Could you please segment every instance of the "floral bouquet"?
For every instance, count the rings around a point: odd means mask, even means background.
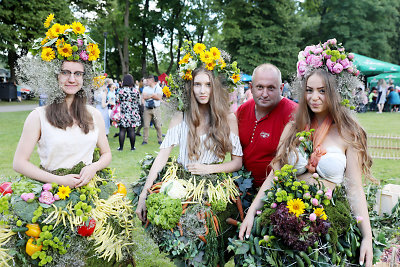
[[[194,266],[210,266],[223,265],[225,261],[224,253],[229,236],[234,236],[237,229],[228,223],[239,218],[243,219],[243,211],[242,202],[252,185],[249,172],[242,170],[234,174],[192,175],[184,169],[173,160],[168,162],[167,166],[163,169],[155,183],[149,190],[149,194],[146,201],[147,213],[147,221],[144,226],[151,237],[159,247],[162,252],[168,253],[169,257],[178,265],[183,264]],[[133,187],[133,204],[137,201],[147,176],[145,174]],[[146,166],[151,166],[154,158],[148,157],[142,162],[142,167],[147,174]]]
[[[178,62],[179,66],[178,73],[175,75],[171,75],[166,79],[172,92],[171,96],[178,99],[178,110],[182,110],[185,109],[185,83],[193,79],[192,73],[196,68],[201,67],[213,72],[216,78],[222,75],[223,81],[231,92],[236,86],[240,84],[240,70],[237,66],[237,61],[230,63],[230,55],[225,52],[215,47],[211,47],[208,51],[203,43],[197,43],[193,46],[192,42],[185,40],[184,46],[180,50],[185,54],[182,59]]]
[[[263,210],[257,212],[250,238],[243,241],[231,239],[231,245],[227,248],[235,252],[237,263],[242,266],[258,266],[263,265],[280,266],[299,265],[330,266],[342,263],[345,264],[358,263],[358,249],[360,245],[361,233],[357,226],[357,221],[351,217],[349,205],[344,194],[344,189],[338,185],[333,191],[324,187],[322,183],[318,181],[318,175],[313,173],[313,177],[318,183],[314,185],[308,185],[303,181],[296,181],[296,170],[290,165],[286,165],[276,171],[272,187],[265,191],[264,204]]]
[[[85,186],[74,189],[54,183],[44,183],[24,177],[12,182],[6,182],[1,185],[7,189],[0,199],[0,261],[2,266],[19,265],[52,266],[56,265],[65,266],[93,266],[97,265],[112,266],[117,262],[131,260],[133,247],[132,234],[134,227],[132,208],[129,201],[125,199],[126,189],[122,183],[116,184],[111,170],[107,168],[98,172],[92,180]],[[80,163],[72,169],[60,169],[55,172],[59,175],[64,175],[70,173],[79,173],[84,164]]]

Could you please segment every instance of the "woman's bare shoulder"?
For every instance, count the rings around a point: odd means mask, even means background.
[[[169,129],[170,129],[180,124],[183,120],[183,112],[177,111],[179,112],[175,112],[172,117],[169,125]]]

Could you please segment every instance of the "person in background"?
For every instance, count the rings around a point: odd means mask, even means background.
[[[384,79],[380,79],[378,82],[378,87],[377,85],[378,93],[377,105],[378,107],[378,113],[382,113],[386,100],[388,89],[388,87],[386,82]]]
[[[376,102],[378,95],[378,91],[377,93],[376,87],[372,87],[372,89],[368,97],[369,103],[369,110],[372,111],[376,111],[377,109],[377,102]]]
[[[396,91],[393,87],[389,87],[389,93],[387,99],[389,106],[391,112],[397,112],[399,111],[400,101],[400,96],[398,92],[396,92]]]
[[[94,103],[97,110],[99,110],[102,115],[105,125],[105,132],[107,137],[108,137],[110,125],[110,119],[108,110],[107,93],[107,88],[105,83],[103,83],[94,93]]]
[[[148,85],[147,84],[147,80],[144,78],[142,78],[138,85],[139,93],[140,93],[139,110],[141,120],[141,124],[136,130],[136,134],[137,136],[141,136],[141,134],[140,132],[143,127],[144,123],[143,117],[144,113],[144,107],[143,90],[144,86]]]
[[[148,144],[149,129],[151,120],[154,119],[154,123],[157,133],[158,143],[161,144],[162,142],[161,117],[161,113],[160,106],[163,93],[162,90],[158,84],[158,76],[150,76],[146,79],[147,81],[147,86],[144,87],[142,97],[144,100],[145,105],[144,106],[144,125],[143,140],[142,145]]]

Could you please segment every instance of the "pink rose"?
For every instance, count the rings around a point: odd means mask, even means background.
[[[314,54],[307,56],[306,61],[306,63],[316,68],[317,68],[323,65],[323,60],[322,62],[323,56],[321,55],[312,55]]]
[[[333,72],[333,67],[336,63],[332,61],[331,61],[330,57],[328,60],[327,58],[326,64],[330,72]]]
[[[59,199],[60,201],[60,198],[58,194],[55,194],[54,196],[54,200],[58,201]]]
[[[348,69],[347,67],[347,71],[350,73],[353,73],[354,71],[353,67],[349,67]]]
[[[316,46],[314,45],[310,46],[307,46],[303,52],[304,57],[308,57],[306,56],[310,55],[310,51],[314,53],[314,52],[316,48]]]
[[[81,39],[77,39],[77,42],[78,46],[83,46],[83,40]]]
[[[304,61],[299,61],[297,64],[297,73],[298,77],[300,77],[304,75],[307,69],[307,63]]]
[[[273,179],[274,181],[278,181],[279,179],[276,175]]]
[[[44,191],[50,191],[52,189],[52,185],[49,183],[47,183],[43,185],[42,188]]]
[[[338,74],[342,72],[343,68],[343,67],[340,63],[336,63],[333,67],[332,69],[334,73]]]
[[[263,212],[261,210],[257,210],[256,213],[258,215],[259,215]]]
[[[87,61],[89,57],[87,53],[85,52],[87,51],[82,50],[80,54],[81,55],[79,55],[82,60]]]
[[[309,194],[308,192],[303,195],[303,199],[307,200],[311,198],[310,192]]]
[[[311,202],[313,206],[318,206],[319,204],[318,199],[314,198],[313,198]]]
[[[323,52],[323,48],[319,47],[314,50],[314,54],[319,54]]]
[[[41,196],[39,198],[39,202],[50,205],[51,204],[55,201],[55,200],[52,193],[48,191],[42,191]]]
[[[353,60],[355,56],[353,53],[349,53],[347,57],[350,59],[348,60]]]
[[[340,52],[344,52],[345,49],[342,47],[340,48],[338,48],[339,53]]]
[[[357,70],[356,69],[355,76],[359,76],[360,72],[361,71]]]
[[[317,193],[319,195],[323,195],[323,191],[322,190],[318,190]]]
[[[327,191],[325,194],[325,198],[329,200],[333,199],[332,198],[332,191]]]
[[[21,195],[21,199],[22,199],[27,202],[28,200],[32,199],[36,198],[35,197],[34,193],[24,193]]]
[[[318,218],[317,217],[315,213],[312,213],[312,215],[311,213],[309,217],[310,221],[314,222],[312,221],[314,221]]]
[[[345,60],[339,60],[339,62],[343,67],[343,69],[346,69],[350,67],[351,66],[350,62],[348,58],[343,59]]]
[[[312,177],[314,178],[318,178],[319,177],[318,173],[313,173]]]
[[[300,136],[299,139],[299,141],[304,141],[306,139],[302,136]]]
[[[277,203],[272,203],[271,206],[271,208],[275,209],[277,207]]]
[[[333,39],[329,39],[327,42],[333,45],[336,45],[337,43],[337,41],[334,37]]]

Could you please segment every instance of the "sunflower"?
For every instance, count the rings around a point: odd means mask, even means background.
[[[201,61],[207,64],[209,62],[213,60],[213,58],[212,54],[208,51],[204,51],[200,53],[200,57]]]
[[[85,31],[86,30],[84,26],[79,22],[73,22],[71,26],[73,30],[75,33],[76,34],[83,34]]]
[[[50,28],[51,34],[53,37],[54,38],[59,36],[59,35],[64,33],[64,27],[58,23],[55,24]]]
[[[42,49],[41,58],[45,61],[50,61],[54,59],[55,57],[55,53],[53,49],[49,47],[45,47]]]
[[[327,220],[327,216],[323,208],[314,208],[314,212],[317,216],[319,218],[324,219],[322,220]]]
[[[206,63],[206,69],[211,71],[212,70],[213,70],[216,64],[214,60],[211,61],[208,61],[210,62]]]
[[[54,18],[54,14],[52,12],[46,19],[46,21],[44,23],[44,27],[47,28],[49,27],[51,23]]]
[[[233,74],[231,77],[234,83],[238,83],[236,82],[240,81],[240,75],[236,74]]]
[[[220,69],[223,70],[226,66],[226,62],[222,59],[221,58],[219,62],[220,66]]]
[[[89,43],[87,47],[87,51],[89,52],[89,56],[88,60],[90,61],[94,61],[99,57],[100,53],[100,51],[97,44]]]
[[[168,86],[164,86],[162,90],[166,97],[169,98],[171,95],[171,93]]]
[[[211,53],[213,58],[216,60],[218,60],[220,58],[221,52],[217,49],[219,48],[213,47],[211,48],[210,49],[210,53]]]
[[[57,48],[62,47],[65,45],[65,41],[63,37],[62,39],[58,39],[56,42],[56,46]]]
[[[193,48],[194,52],[197,54],[201,54],[201,52],[203,52],[206,48],[206,47],[204,44],[200,43],[196,43],[194,47]]]
[[[58,193],[57,193],[61,200],[62,199],[66,199],[64,198],[69,197],[69,195],[71,191],[72,190],[68,187],[70,186],[63,187],[65,186],[60,186],[59,189]]]
[[[298,199],[293,199],[289,201],[288,202],[286,207],[288,208],[290,213],[293,213],[298,217],[302,214],[304,213],[305,205],[303,201],[301,199],[297,198]]]
[[[193,76],[192,78],[192,74],[191,70],[187,70],[185,74],[184,79],[188,80],[192,80]]]
[[[64,57],[70,57],[72,54],[72,48],[70,44],[66,43],[61,47],[58,47],[57,51],[59,52],[57,53]]]
[[[46,36],[46,37],[42,39],[41,44],[42,45],[46,44],[49,40],[50,40],[48,36]]]
[[[180,65],[183,64],[187,64],[190,58],[192,58],[190,54],[186,54],[179,62],[178,64]]]

